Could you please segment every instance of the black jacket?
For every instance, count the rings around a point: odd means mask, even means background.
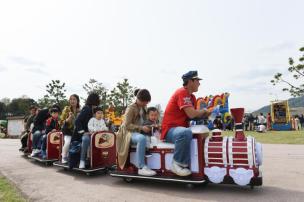
[[[44,109],[40,111],[39,111],[36,117],[35,118],[33,124],[34,122],[34,128],[33,126],[32,133],[33,133],[38,130],[45,130],[45,124],[46,120],[50,117],[49,109]]]
[[[81,141],[82,135],[87,132],[89,132],[88,129],[88,124],[89,120],[93,117],[92,107],[87,105],[85,105],[82,109],[77,117],[76,116],[75,122],[75,126],[72,138],[72,141]]]

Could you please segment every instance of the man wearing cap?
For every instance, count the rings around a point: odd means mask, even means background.
[[[190,71],[182,76],[183,82],[183,87],[177,89],[170,99],[166,107],[162,124],[162,133],[161,138],[167,141],[175,144],[175,149],[171,169],[171,171],[180,176],[187,176],[191,174],[189,167],[190,161],[190,148],[192,137],[192,132],[189,128],[189,119],[204,117],[208,117],[211,112],[204,110],[199,110],[195,109],[196,105],[196,97],[192,94],[198,91],[198,87],[200,86],[200,82],[201,78],[198,77],[197,71]]]

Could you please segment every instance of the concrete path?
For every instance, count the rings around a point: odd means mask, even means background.
[[[264,185],[256,188],[252,190],[248,187],[243,187],[227,185],[209,185],[206,187],[197,187],[190,189],[181,184],[137,181],[135,183],[127,184],[122,180],[117,178],[113,178],[108,175],[87,176],[80,173],[68,172],[56,167],[47,167],[31,161],[22,157],[18,150],[19,146],[19,140],[6,140],[0,139],[0,173],[5,176],[11,181],[27,196],[30,201],[113,201],[117,202],[124,201],[132,202],[136,201],[145,202],[155,201],[162,202],[172,201],[176,202],[214,201],[291,201],[304,201],[304,145],[264,145],[264,164],[263,169]]]

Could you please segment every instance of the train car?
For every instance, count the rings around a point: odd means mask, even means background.
[[[126,182],[130,182],[134,179],[139,179],[176,182],[191,184],[201,184],[211,182],[211,183],[232,184],[243,186],[249,185],[251,188],[262,185],[262,174],[259,167],[262,165],[262,148],[260,143],[257,143],[253,137],[246,137],[243,131],[242,120],[244,113],[244,108],[230,109],[234,118],[236,127],[235,137],[223,137],[220,130],[216,130],[212,131],[212,135],[208,137],[209,132],[204,125],[191,126],[193,137],[191,144],[191,162],[190,169],[192,172],[191,176],[183,177],[177,176],[171,172],[171,167],[174,149],[174,144],[167,143],[153,140],[149,150],[153,157],[146,158],[146,162],[148,167],[156,171],[158,175],[152,176],[142,176],[137,174],[137,168],[134,166],[135,162],[135,147],[131,146],[128,159],[124,170],[118,167],[116,171],[109,174],[113,177],[118,177],[123,178]]]
[[[41,156],[36,156],[32,157],[31,155],[28,155],[28,158],[32,159],[39,162],[43,163],[47,165],[51,165],[56,161],[59,159],[59,155],[60,139],[62,135],[62,132],[60,131],[54,131],[56,132],[51,132],[47,134],[46,154],[46,158],[42,158]],[[32,151],[32,137],[30,137],[31,139],[28,143],[29,149],[30,147]],[[31,136],[33,135],[28,135]]]
[[[89,166],[84,169],[81,169],[77,167],[71,168],[70,168],[69,164],[65,164],[61,163],[61,158],[60,156],[59,161],[56,161],[53,165],[64,168],[66,170],[74,170],[86,173],[88,175],[99,171],[103,171],[105,172],[110,169],[114,169],[116,165],[116,138],[115,134],[109,131],[100,131],[91,135],[90,158]],[[64,139],[62,135],[60,145],[60,150],[59,148],[60,152],[64,143]]]

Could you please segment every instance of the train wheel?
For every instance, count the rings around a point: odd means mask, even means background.
[[[133,182],[133,178],[123,178],[124,181],[128,183],[132,183]]]
[[[186,184],[186,187],[189,189],[194,189],[196,187],[194,186],[196,185],[190,183]]]

